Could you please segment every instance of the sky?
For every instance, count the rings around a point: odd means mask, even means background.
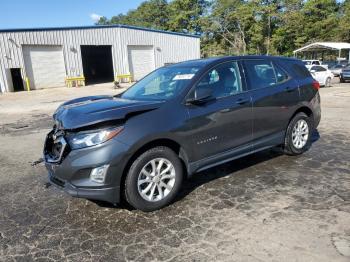
[[[144,0],[0,0],[0,29],[26,28],[47,27],[55,27],[76,26],[93,25],[96,20],[101,16],[105,16],[109,18],[120,13],[125,13],[130,9],[135,9]]]

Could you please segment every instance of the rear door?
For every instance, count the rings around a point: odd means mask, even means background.
[[[241,78],[239,61],[231,61],[223,63],[212,68],[204,74],[193,90],[203,88],[210,88],[213,92],[213,99],[201,105],[188,105],[189,118],[192,126],[193,138],[193,149],[194,161],[214,156],[219,154],[239,147],[251,142],[252,136],[252,106],[250,94],[244,89],[246,88]],[[252,147],[248,146],[241,150],[249,151]]]
[[[244,68],[248,87],[251,91],[253,110],[253,133],[254,149],[277,144],[283,142],[285,131],[289,121],[292,115],[295,111],[299,100],[298,82],[291,76],[287,72],[277,61],[273,61],[269,59],[251,59],[244,61]]]

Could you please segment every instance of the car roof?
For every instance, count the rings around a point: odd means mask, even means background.
[[[259,55],[247,55],[245,56],[228,56],[214,57],[201,59],[191,60],[186,61],[177,63],[176,64],[168,65],[168,67],[199,67],[201,68],[212,65],[212,64],[216,64],[228,61],[235,59],[239,60],[240,59],[277,59],[288,60],[301,61],[299,60],[294,58],[275,56],[269,56],[263,55],[265,56]]]

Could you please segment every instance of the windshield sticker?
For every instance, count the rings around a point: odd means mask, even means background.
[[[174,80],[188,80],[193,78],[194,74],[178,74],[180,75],[176,75],[173,79]]]

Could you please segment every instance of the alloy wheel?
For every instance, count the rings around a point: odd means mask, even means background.
[[[164,158],[155,158],[148,162],[141,170],[138,177],[137,183],[138,191],[142,198],[146,200],[146,201],[155,202],[159,201],[163,199],[170,193],[173,188],[175,184],[175,179],[176,175],[174,166],[170,161]]]
[[[299,149],[303,148],[306,144],[308,140],[309,134],[309,128],[308,123],[303,119],[299,119],[295,124],[293,128],[292,134],[292,138],[293,146],[298,149]]]

